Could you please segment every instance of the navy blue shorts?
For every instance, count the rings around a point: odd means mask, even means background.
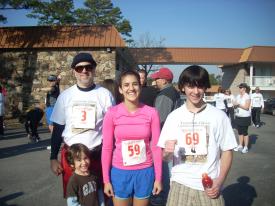
[[[111,172],[111,181],[115,197],[115,198],[122,199],[127,199],[133,197],[137,199],[144,199],[149,198],[152,192],[155,178],[154,172],[154,168],[152,167],[147,168],[138,170],[124,170],[112,167]]]

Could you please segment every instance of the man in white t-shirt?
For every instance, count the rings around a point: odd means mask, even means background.
[[[51,168],[54,174],[58,175],[62,174],[63,178],[63,183],[64,197],[66,197],[66,187],[72,172],[71,168],[66,159],[66,155],[68,147],[76,143],[81,143],[87,146],[90,151],[91,166],[90,170],[100,177],[101,175],[101,156],[102,134],[102,128],[103,118],[108,108],[114,104],[114,100],[112,94],[106,89],[95,84],[94,83],[95,70],[97,65],[90,53],[80,53],[75,56],[71,65],[72,70],[77,82],[76,84],[62,92],[59,96],[56,102],[51,116],[51,120],[54,126],[51,141]],[[61,163],[58,159],[58,153],[62,142],[64,142],[61,152]]]
[[[259,128],[261,123],[260,118],[261,112],[263,111],[264,107],[264,103],[263,96],[260,92],[260,88],[256,86],[255,91],[252,95],[251,93],[251,111],[252,121],[255,126],[255,127]]]
[[[185,69],[180,75],[178,85],[180,91],[184,92],[187,98],[186,103],[169,114],[162,129],[158,144],[160,147],[164,148],[164,156],[169,159],[173,157],[174,165],[171,171],[171,185],[168,197],[167,206],[179,206],[184,205],[189,206],[194,205],[198,206],[203,205],[211,205],[220,206],[224,205],[224,201],[220,194],[221,188],[229,171],[232,161],[232,149],[237,146],[236,140],[229,119],[225,113],[209,104],[203,101],[204,94],[207,88],[210,88],[209,76],[207,71],[203,68],[199,66],[193,65]],[[213,185],[209,188],[204,188],[202,184],[202,173],[206,173],[213,179]]]

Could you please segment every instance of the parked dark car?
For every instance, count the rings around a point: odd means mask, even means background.
[[[271,98],[267,99],[264,103],[265,107],[264,105],[264,111],[262,112],[267,113],[274,115],[275,115],[275,98]]]

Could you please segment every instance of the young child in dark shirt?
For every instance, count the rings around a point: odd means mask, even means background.
[[[67,186],[67,206],[98,206],[98,196],[97,192],[98,188],[98,178],[92,174],[91,174],[89,169],[90,165],[90,161],[89,157],[90,153],[89,149],[83,144],[74,144],[69,147],[67,155],[67,160],[69,164],[70,164],[74,171],[73,175],[70,178],[69,182]]]

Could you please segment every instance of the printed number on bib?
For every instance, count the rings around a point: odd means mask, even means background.
[[[126,141],[122,141],[122,151],[123,165],[126,166],[134,165],[142,163],[146,161],[146,147],[144,141],[145,140],[128,140]]]
[[[90,104],[86,105],[74,105],[72,109],[73,115],[73,127],[76,128],[94,129],[96,120],[95,118],[96,114],[96,108],[95,104]]]
[[[183,130],[183,138],[180,138],[179,142],[179,146],[182,147],[184,147],[185,151],[185,155],[206,155],[207,153],[207,141],[206,128],[203,126],[194,126],[194,128],[190,127],[184,127]]]

